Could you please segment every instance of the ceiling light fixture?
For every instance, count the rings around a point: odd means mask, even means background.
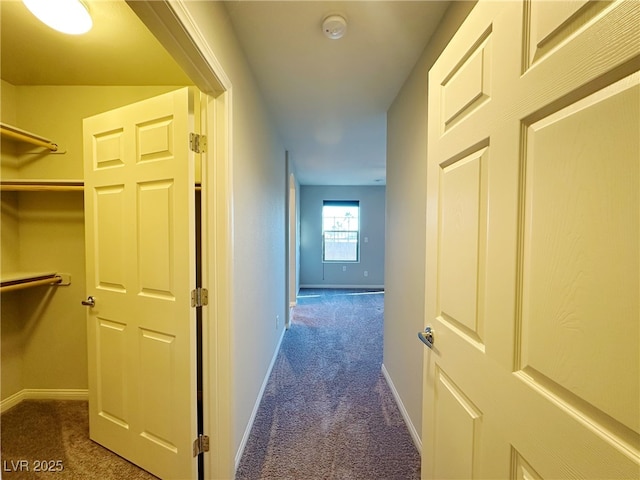
[[[347,24],[346,19],[340,15],[335,14],[327,16],[323,21],[322,24],[322,29],[324,34],[327,38],[334,39],[338,39],[344,36],[345,32],[346,34]]]
[[[48,26],[63,33],[70,34],[82,34],[88,32],[92,27],[93,23],[87,7],[82,0],[22,0],[25,5],[37,18]]]

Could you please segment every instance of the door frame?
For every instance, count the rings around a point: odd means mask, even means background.
[[[209,148],[202,158],[202,286],[209,289],[209,306],[203,309],[203,413],[204,434],[210,437],[210,450],[204,457],[204,479],[233,478],[235,467],[233,444],[231,383],[232,377],[231,350],[232,275],[231,260],[233,251],[231,141],[232,84],[188,9],[185,0],[125,0],[130,7],[205,96],[202,102],[202,121],[201,130],[208,138]]]
[[[299,263],[298,242],[298,214],[297,210],[298,194],[295,174],[292,169],[292,165],[288,150],[286,153],[286,169],[287,173],[285,198],[287,207],[286,211],[285,234],[287,242],[286,269],[286,292],[287,290],[285,310],[286,314],[285,328],[289,329],[291,325],[292,309],[297,305],[297,295],[299,287],[298,283],[298,267]]]

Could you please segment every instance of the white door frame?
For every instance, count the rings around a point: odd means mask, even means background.
[[[295,175],[291,168],[291,162],[289,156],[289,152],[286,152],[287,175],[286,190],[287,217],[286,222],[287,256],[286,281],[287,279],[286,312],[287,312],[285,326],[288,329],[291,323],[291,318],[292,308],[296,306],[297,301],[298,285],[298,237],[297,189]]]
[[[204,434],[210,437],[210,451],[205,456],[205,478],[232,478],[234,474],[234,462],[231,399],[231,330],[230,326],[232,289],[232,228],[231,125],[232,84],[190,13],[184,0],[169,0],[143,1],[127,0],[128,4],[183,69],[199,89],[209,97],[203,101],[205,114],[202,129],[208,137],[209,148],[202,161],[202,266],[203,286],[209,290],[209,306],[203,308],[203,366]]]

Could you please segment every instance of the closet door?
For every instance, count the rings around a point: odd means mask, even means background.
[[[88,335],[90,434],[92,439],[161,478],[197,478],[197,464],[191,452],[196,435],[196,356],[195,309],[191,307],[190,292],[195,286],[194,161],[188,140],[194,121],[193,108],[194,92],[186,88],[88,118],[84,120],[84,146],[87,295],[93,297],[95,304],[87,308]]]
[[[549,2],[528,0],[504,2],[479,1],[429,73],[426,325],[433,326],[434,344],[425,351],[423,411],[423,478],[509,478],[514,479],[607,478],[638,478],[640,471],[640,309],[639,297],[640,192],[640,3],[635,1],[595,2],[591,1]]]

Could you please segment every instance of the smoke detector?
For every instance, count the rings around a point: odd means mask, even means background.
[[[345,32],[346,34],[347,24],[346,19],[340,15],[335,14],[327,16],[323,21],[322,24],[322,29],[324,34],[327,38],[334,39],[338,39],[344,36]]]

